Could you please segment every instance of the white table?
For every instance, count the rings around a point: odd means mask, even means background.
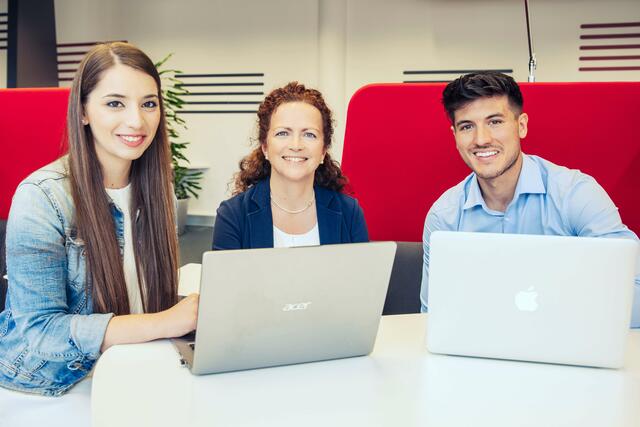
[[[23,393],[0,388],[0,427],[40,426],[53,427],[89,427],[91,423],[91,413],[90,409],[91,397],[91,378],[86,378],[74,386],[64,395],[57,397],[50,397]]]
[[[640,426],[640,331],[631,331],[625,369],[618,370],[589,368],[435,355],[428,353],[424,346],[426,315],[385,316],[381,323],[375,350],[370,356],[332,361],[196,377],[180,365],[178,355],[169,341],[112,347],[99,360],[93,379],[92,400],[92,417],[94,426],[314,426],[567,426]]]

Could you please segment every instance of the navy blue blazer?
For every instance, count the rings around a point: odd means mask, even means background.
[[[263,179],[245,191],[221,203],[218,209],[214,228],[212,249],[217,250],[253,248],[273,248],[273,224],[271,206],[269,180]],[[368,233],[363,212],[356,199],[344,194],[333,191],[322,187],[314,186],[320,242],[322,244],[330,244],[368,242]]]

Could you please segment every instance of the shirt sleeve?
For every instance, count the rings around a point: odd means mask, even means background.
[[[566,199],[565,208],[569,222],[569,226],[575,235],[586,237],[598,237],[630,239],[638,242],[638,237],[623,224],[618,209],[606,192],[593,178],[589,177],[576,185]],[[634,296],[632,306],[631,328],[640,328],[640,251],[636,264],[636,275],[634,283]]]
[[[430,252],[429,254],[430,246],[430,237],[433,232],[442,229],[438,216],[432,209],[428,213],[425,220],[423,235],[423,265],[420,296],[421,304],[421,312],[428,312],[428,288],[429,272]]]
[[[62,217],[57,207],[41,188],[32,184],[23,184],[16,190],[7,224],[6,251],[12,315],[17,328],[25,338],[32,353],[47,361],[68,362],[97,359],[108,323],[113,314],[79,314],[70,312],[67,298],[70,292],[68,288],[68,262],[65,244],[66,238]],[[87,292],[84,288],[78,292]]]

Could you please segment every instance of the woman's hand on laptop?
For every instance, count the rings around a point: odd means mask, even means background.
[[[162,316],[162,320],[166,332],[165,337],[170,338],[181,336],[193,331],[196,327],[198,308],[199,294],[193,293],[184,298],[172,307],[158,314]]]
[[[156,313],[113,316],[107,326],[100,351],[103,352],[114,345],[146,342],[160,338],[170,338],[182,336],[196,329],[199,295],[193,292],[169,309]]]

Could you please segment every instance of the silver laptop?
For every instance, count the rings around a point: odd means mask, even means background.
[[[207,374],[365,355],[372,352],[383,307],[396,248],[393,242],[332,245],[292,248],[215,251],[203,253],[197,331],[194,338],[187,337],[174,340],[183,360],[190,367],[192,374]]]
[[[478,233],[433,232],[430,247],[430,270],[428,296],[427,349],[436,353],[615,368],[622,366],[630,320],[634,279],[639,248],[638,243],[630,240],[616,239]]]

